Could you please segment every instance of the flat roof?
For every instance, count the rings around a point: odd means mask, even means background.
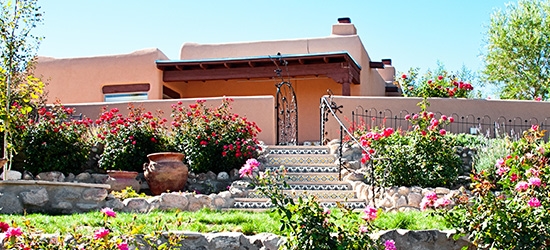
[[[284,54],[230,58],[214,58],[182,60],[156,60],[157,68],[163,71],[163,81],[168,82],[179,82],[217,80],[268,78],[278,77],[277,70],[284,76],[296,77],[307,76],[317,76],[322,75],[327,76],[340,83],[348,82],[349,83],[359,84],[361,67],[347,51],[337,51],[333,52],[304,54]]]

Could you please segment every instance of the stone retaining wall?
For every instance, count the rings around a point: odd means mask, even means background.
[[[234,202],[229,191],[207,195],[183,192],[164,193],[158,196],[143,198],[133,198],[121,200],[108,193],[109,185],[69,182],[60,182],[25,180],[0,181],[0,213],[5,214],[41,213],[56,214],[66,214],[79,213],[99,210],[104,207],[110,207],[121,212],[136,212],[145,213],[157,209],[165,210],[172,209],[178,209],[184,211],[196,211],[202,208],[220,209],[231,207]]]
[[[169,232],[183,238],[178,242],[180,246],[169,249],[208,250],[276,250],[285,243],[285,238],[271,233],[262,233],[255,235],[248,236],[238,232],[207,233],[203,233],[180,231]],[[456,240],[452,239],[455,233],[453,230],[442,231],[434,230],[412,231],[406,230],[391,230],[387,231],[382,231],[371,235],[371,238],[378,239],[382,242],[389,240],[394,240],[396,249],[419,250],[457,250],[467,246],[470,249],[474,249],[467,239],[463,237]],[[140,246],[139,249],[150,248],[157,248],[149,244],[154,242],[157,246],[167,242],[167,233],[163,233],[159,238],[145,240],[143,235],[136,235],[136,244],[129,243],[131,249],[138,249],[134,245]],[[44,238],[57,238],[57,235],[43,235]],[[1,242],[0,249],[4,249]]]
[[[71,183],[61,182],[39,181],[17,180],[0,181],[0,212],[4,214],[22,214],[23,212],[32,213],[51,213],[55,214],[62,213],[69,213],[86,212],[100,209],[103,207],[112,205],[114,199],[108,199],[108,194],[107,189],[111,186],[103,184]]]
[[[385,211],[401,211],[420,210],[420,204],[424,196],[429,192],[435,192],[438,196],[440,198],[444,197],[450,200],[453,196],[461,194],[463,192],[468,193],[469,191],[464,189],[458,190],[451,190],[447,188],[432,188],[410,187],[388,187],[384,188],[378,187],[373,187],[362,182],[356,181],[349,181],[355,191],[358,198],[366,200],[369,205],[379,208],[381,208]]]
[[[131,198],[121,201],[108,192],[110,185],[87,183],[51,181],[21,180],[0,181],[0,213],[7,214],[16,214],[40,212],[54,214],[65,214],[78,213],[98,210],[104,207],[110,207],[116,210],[126,212],[138,212],[145,213],[157,209],[165,210],[176,209],[183,211],[196,211],[204,208],[217,209],[232,208],[236,198],[247,197],[248,192],[254,192],[246,181],[234,181],[228,191],[206,195],[192,192],[178,192],[164,193],[158,196],[138,198]],[[394,187],[381,188],[368,185],[361,181],[353,180],[352,174],[348,174],[345,178],[351,185],[358,198],[366,200],[369,205],[381,208],[385,211],[398,211],[419,210],[421,201],[427,192],[436,192],[439,197],[445,197],[450,199],[453,195],[469,191],[465,190],[451,190],[446,188]]]

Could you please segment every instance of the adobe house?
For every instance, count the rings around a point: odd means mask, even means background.
[[[171,60],[158,49],[145,49],[128,54],[64,59],[40,57],[35,73],[48,83],[46,90],[50,101],[58,99],[67,104],[109,102],[122,102],[151,100],[232,96],[237,97],[272,96],[275,111],[264,112],[275,118],[276,143],[300,143],[319,140],[320,98],[330,92],[335,95],[352,96],[400,96],[401,94],[393,82],[395,71],[389,59],[377,61],[370,58],[349,18],[341,18],[332,27],[332,34],[326,37],[271,41],[264,41],[218,44],[206,44],[186,43],[182,46],[179,60]],[[286,133],[287,128],[291,126],[290,138],[281,139]],[[254,110],[255,104],[247,107]],[[290,121],[290,125],[281,123]],[[291,137],[297,133],[297,138]]]

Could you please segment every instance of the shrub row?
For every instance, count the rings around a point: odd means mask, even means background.
[[[68,173],[82,171],[90,159],[92,145],[102,145],[103,151],[99,153],[99,159],[96,163],[100,170],[115,170],[142,171],[144,163],[148,162],[146,155],[154,152],[173,151],[184,153],[186,162],[192,171],[199,172],[213,171],[218,172],[240,167],[248,159],[256,156],[258,147],[257,135],[260,131],[259,127],[245,118],[231,112],[231,99],[225,98],[219,107],[207,107],[204,100],[199,100],[185,108],[181,101],[172,105],[171,120],[162,117],[160,111],[153,113],[142,108],[129,104],[126,116],[120,110],[103,108],[102,112],[97,120],[86,118],[77,120],[71,119],[74,110],[57,103],[51,108],[40,108],[36,119],[29,119],[25,116],[20,116],[25,119],[17,129],[20,140],[14,143],[20,154],[24,156],[24,169],[33,173],[48,171],[57,171]]]

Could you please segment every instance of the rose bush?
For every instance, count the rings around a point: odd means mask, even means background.
[[[401,88],[404,95],[411,97],[446,97],[467,98],[473,90],[473,87],[470,83],[462,81],[454,75],[449,74],[445,71],[440,72],[440,75],[436,75],[428,74],[422,77],[418,77],[418,69],[410,69],[409,71],[396,78],[396,80]]]
[[[167,119],[160,118],[160,113],[156,116],[140,107],[136,107],[129,103],[128,108],[128,114],[125,116],[116,108],[108,110],[104,107],[102,113],[99,118],[95,121],[96,129],[95,131],[97,139],[104,144],[104,149],[99,161],[99,166],[104,169],[132,171],[143,172],[143,164],[148,162],[147,154],[158,152],[173,151],[167,135]]]
[[[484,169],[472,176],[472,196],[462,194],[454,199],[457,204],[452,211],[446,213],[447,219],[468,236],[481,249],[547,249],[550,245],[550,187],[548,183],[550,179],[550,144],[543,140],[545,130],[541,131],[537,125],[533,125],[529,130],[524,133],[522,139],[509,143],[509,154],[504,155],[495,162],[493,169]]]
[[[461,158],[456,154],[454,138],[449,136],[443,127],[454,121],[453,117],[442,116],[438,118],[431,112],[427,111],[428,102],[425,98],[419,105],[421,109],[420,113],[408,115],[404,118],[412,124],[412,131],[396,131],[392,128],[374,128],[370,129],[356,128],[354,134],[359,137],[360,142],[368,151],[363,154],[362,163],[366,165],[371,159],[375,169],[375,179],[380,183],[391,186],[414,186],[431,187],[450,186],[456,181],[462,164]]]
[[[175,141],[175,147],[177,151],[184,153],[185,159],[189,165],[191,170],[195,172],[205,172],[209,171],[218,172],[224,171],[229,172],[231,169],[238,168],[244,164],[246,160],[257,156],[258,142],[256,136],[261,131],[255,122],[248,121],[245,117],[241,117],[237,114],[232,113],[230,104],[232,100],[228,98],[224,98],[220,106],[215,108],[205,106],[205,100],[199,100],[195,103],[185,107],[182,102],[172,105],[172,136]]]
[[[38,110],[38,118],[35,120],[29,120],[27,124],[23,124],[19,126],[21,137],[19,144],[20,150],[25,156],[25,169],[30,172],[36,174],[46,171],[59,171],[66,174],[82,171],[85,164],[88,158],[90,147],[90,136],[88,132],[89,127],[93,124],[92,120],[88,118],[79,120],[72,119],[74,109],[65,107],[58,102],[50,109],[42,108]]]

